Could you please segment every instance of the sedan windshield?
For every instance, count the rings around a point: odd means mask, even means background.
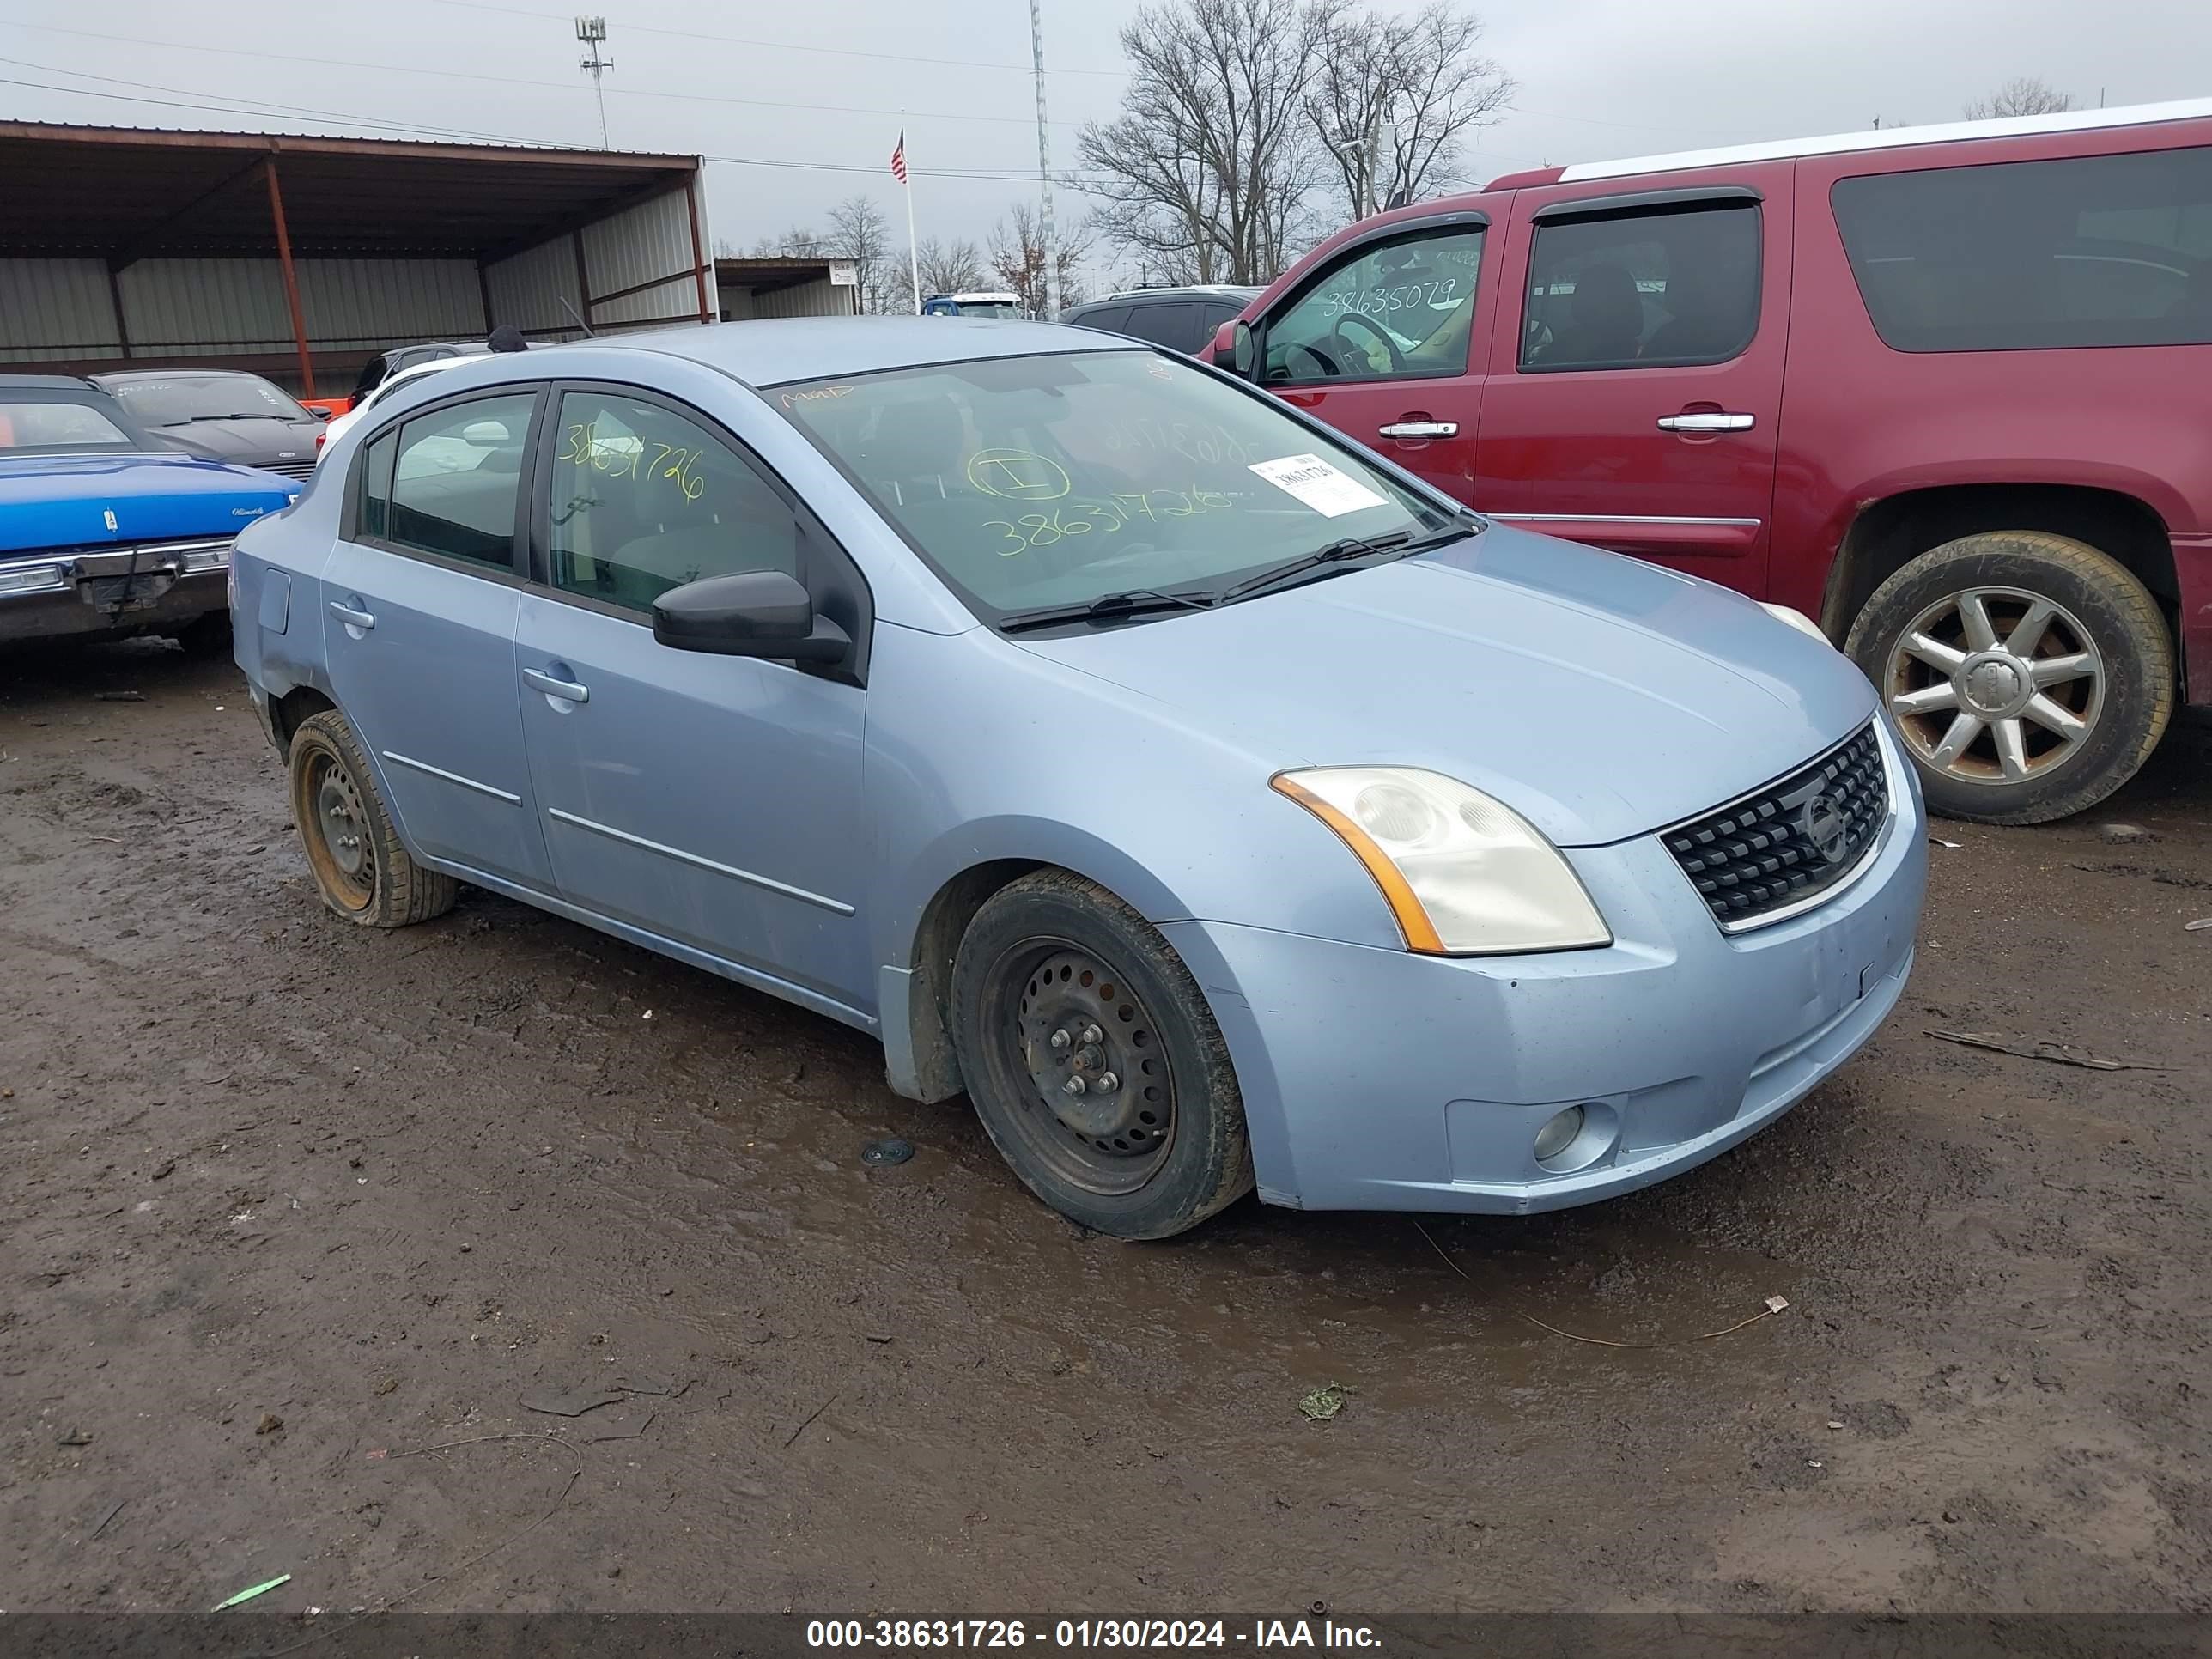
[[[228,373],[166,376],[155,379],[119,380],[110,383],[116,396],[136,419],[149,426],[167,427],[207,420],[245,418],[275,418],[298,422],[307,417],[301,405],[270,383],[252,374]]]
[[[1140,614],[1172,615],[1182,609],[1163,594],[1213,602],[1271,570],[1414,546],[1457,521],[1449,510],[1409,489],[1352,450],[1290,419],[1277,405],[1161,354],[1127,351],[993,358],[779,386],[763,392],[829,456],[976,612],[988,621],[1143,592],[1156,600]],[[1117,604],[1116,617],[1140,610]]]

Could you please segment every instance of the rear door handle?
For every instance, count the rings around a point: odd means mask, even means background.
[[[577,704],[587,703],[589,698],[588,688],[581,684],[561,680],[535,669],[523,669],[521,677],[527,685],[549,696]]]
[[[1755,417],[1752,413],[1717,412],[1691,412],[1658,417],[1656,424],[1661,430],[1685,433],[1718,433],[1751,430],[1755,425]]]
[[[1425,440],[1454,437],[1459,430],[1456,422],[1419,419],[1404,420],[1378,427],[1378,436],[1397,440]]]
[[[329,611],[348,626],[366,631],[373,629],[376,623],[373,613],[353,607],[342,601],[333,600],[329,603]]]

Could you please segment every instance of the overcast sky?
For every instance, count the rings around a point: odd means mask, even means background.
[[[2212,94],[2212,9],[2201,0],[1502,0],[1484,7],[1487,50],[1520,83],[1513,113],[1480,140],[1476,178],[1530,166],[1958,117],[1962,102],[2016,75],[2040,76],[2087,105],[2145,102]],[[744,246],[796,222],[822,227],[830,204],[858,191],[874,197],[903,238],[903,209],[887,157],[904,126],[921,234],[981,239],[1014,199],[1036,199],[1037,158],[1026,0],[812,0],[809,4],[685,4],[678,0],[579,0],[605,9],[607,126],[614,147],[708,155],[712,233]],[[599,118],[561,0],[397,0],[338,7],[156,0],[0,0],[0,116],[152,126],[514,138],[596,144]],[[1116,32],[1138,0],[1042,0],[1054,171],[1071,167],[1079,125],[1115,115],[1123,80]],[[1084,211],[1062,191],[1062,217]]]

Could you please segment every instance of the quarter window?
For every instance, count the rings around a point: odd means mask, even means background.
[[[442,407],[404,422],[397,435],[382,434],[368,447],[362,516],[362,531],[395,546],[505,570],[513,568],[516,508],[535,396],[526,392],[482,398]]]
[[[799,531],[795,515],[759,474],[714,434],[665,406],[611,392],[583,392],[563,396],[552,468],[550,549],[553,585],[562,591],[641,611],[671,588],[707,578],[768,568],[799,574]]]
[[[2212,148],[2199,148],[1869,175],[1839,179],[1831,197],[1848,257],[1874,325],[1887,346],[1907,352],[2212,343]]]
[[[1462,375],[1466,372],[1484,235],[1481,227],[1462,225],[1413,234],[1361,251],[1325,271],[1292,305],[1266,324],[1264,381],[1270,386]]]
[[[1756,204],[1734,202],[1660,212],[1615,214],[1537,225],[1522,324],[1519,366],[1523,372],[1678,366],[1722,362],[1738,355],[1751,343],[1759,313],[1760,228]]]

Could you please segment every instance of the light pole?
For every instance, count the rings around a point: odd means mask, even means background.
[[[580,59],[580,68],[592,76],[597,101],[603,149],[610,149],[602,76],[605,70],[613,66],[611,58],[601,58],[600,46],[606,40],[606,25],[604,17],[580,15],[574,19],[576,38],[588,47],[588,54]]]
[[[1060,286],[1056,250],[1053,191],[1049,172],[1049,149],[1044,60],[1042,40],[1041,0],[1030,0],[1030,11],[1031,26],[1036,122],[1042,199],[1041,234],[1045,276],[1046,321],[1055,320],[1060,307]]]

